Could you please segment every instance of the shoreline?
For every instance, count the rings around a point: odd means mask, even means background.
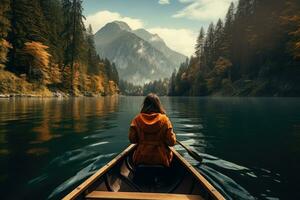
[[[55,92],[51,94],[53,95],[49,95],[33,94],[13,94],[15,93],[9,94],[0,94],[0,99],[20,98],[66,98],[83,97],[102,97],[111,96],[120,95],[118,94],[109,94],[105,95],[101,94],[97,94],[79,95],[71,95],[67,93],[66,93]]]

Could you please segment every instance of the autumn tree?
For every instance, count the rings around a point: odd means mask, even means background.
[[[10,52],[10,67],[15,71],[20,73],[24,73],[28,70],[24,64],[24,59],[22,56],[25,43],[33,41],[40,42],[43,44],[48,45],[47,34],[45,23],[45,19],[41,7],[40,2],[35,0],[34,1],[22,0],[12,0],[11,7],[11,30],[8,37],[9,41],[12,45],[12,49]]]
[[[7,40],[8,32],[10,31],[11,25],[10,21],[8,18],[8,13],[10,10],[10,1],[8,0],[3,0],[1,4],[0,11],[0,69],[5,67],[4,66],[4,65],[7,61],[7,55],[11,46],[9,42]]]
[[[7,56],[8,53],[10,48],[11,48],[11,47],[10,43],[6,40],[2,38],[1,40],[0,38],[0,69],[3,69],[5,67],[5,63],[8,61]]]
[[[26,59],[27,57],[26,62],[29,66],[27,74],[31,80],[36,80],[42,83],[42,84],[46,84],[49,83],[50,79],[49,72],[49,62],[50,54],[46,51],[49,47],[39,42],[35,42],[33,41],[31,42],[26,42],[24,46],[23,52]]]
[[[89,93],[92,87],[93,79],[98,89],[93,92],[103,93],[110,90],[108,87],[118,83],[119,79],[115,64],[108,61],[104,65],[104,59],[100,58],[96,51],[93,33],[91,27],[86,31],[84,23],[82,0],[0,0],[0,67],[1,69],[6,65],[5,69],[21,77],[24,77],[24,81],[38,82],[52,90],[58,90],[77,95]]]
[[[300,3],[294,0],[290,0],[285,2],[285,9],[281,17],[281,23],[284,28],[285,31],[288,36],[288,41],[286,47],[288,52],[290,52],[294,59],[300,60]]]

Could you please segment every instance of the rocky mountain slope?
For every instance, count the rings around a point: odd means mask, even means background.
[[[186,57],[170,49],[158,35],[150,33],[143,29],[139,29],[134,31],[124,22],[118,21],[113,21],[115,22],[108,23],[95,34],[95,40],[96,48],[101,57],[106,57],[116,64],[119,74],[119,78],[135,84],[143,84],[150,81],[162,78],[170,77],[173,70],[179,66],[181,62],[185,61]]]

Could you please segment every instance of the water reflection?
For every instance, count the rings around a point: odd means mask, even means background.
[[[297,126],[300,120],[300,108],[299,99],[286,98],[192,98],[181,97],[170,100],[170,108],[177,111],[172,113],[178,133],[178,137],[186,143],[194,147],[194,150],[202,153],[205,165],[199,166],[201,171],[205,167],[209,167],[210,170],[205,170],[205,174],[210,174],[211,177],[221,177],[225,175],[240,184],[224,184],[225,190],[233,197],[239,199],[250,199],[254,196],[260,199],[284,199],[297,196],[294,192],[291,196],[291,187],[297,184],[294,176],[300,177],[292,173],[293,170],[297,172],[296,166],[299,161],[300,149],[300,142],[299,138],[300,132]],[[244,195],[245,191],[233,188],[247,188],[251,195]],[[236,166],[251,166],[245,170],[234,169]],[[214,159],[210,159],[210,155],[214,155]]]
[[[84,155],[83,159],[87,157],[86,155],[96,155],[86,151],[82,151],[81,147],[92,143],[85,138],[83,143],[82,139],[91,132],[100,132],[111,127],[113,123],[110,123],[115,119],[118,106],[118,97],[112,96],[113,97],[97,98],[47,99],[32,99],[28,98],[0,99],[0,156],[0,160],[1,170],[0,175],[1,191],[4,195],[9,188],[15,188],[21,191],[18,193],[10,195],[10,199],[14,199],[26,198],[30,193],[25,183],[33,177],[39,176],[40,173],[46,169],[48,173],[53,172],[48,162],[54,157],[67,150],[79,148],[81,152],[75,151],[76,156]],[[46,183],[43,187],[47,187],[47,182],[49,182],[49,174],[42,176]],[[59,168],[51,166],[55,171]],[[66,160],[76,159],[74,157]]]
[[[0,189],[3,199],[54,199],[61,197],[78,183],[97,170],[128,145],[127,132],[130,120],[139,112],[143,97],[114,97],[100,98],[46,99],[0,99]],[[287,199],[298,196],[292,191],[297,191],[297,182],[300,178],[297,172],[300,159],[300,99],[260,98],[210,98],[162,97],[161,99],[174,126],[178,139],[189,145],[197,152],[204,157],[204,164],[200,165],[194,160],[180,147],[176,147],[180,153],[218,187],[230,195],[232,199]],[[14,187],[14,193],[7,193]]]

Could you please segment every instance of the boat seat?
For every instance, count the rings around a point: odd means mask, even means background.
[[[199,195],[194,195],[178,194],[174,194],[154,193],[150,193],[130,192],[116,192],[98,191],[94,191],[90,193],[84,197],[89,200],[107,200],[111,199],[116,200],[204,200],[204,198]]]

